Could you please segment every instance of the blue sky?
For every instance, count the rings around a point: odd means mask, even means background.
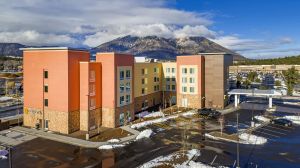
[[[299,32],[300,20],[300,15],[298,11],[300,7],[300,1],[296,0],[125,0],[66,0],[62,1],[58,0],[0,0],[0,42],[16,42],[28,45],[54,45],[78,47],[94,47],[113,39],[127,35],[142,36],[155,35],[168,38],[185,38],[191,36],[204,36],[217,43],[235,51],[249,58],[264,58],[288,56],[300,54]]]

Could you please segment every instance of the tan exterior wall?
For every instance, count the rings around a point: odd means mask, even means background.
[[[176,91],[177,79],[177,66],[176,62],[165,62],[163,63],[162,64],[162,70],[163,68],[162,75],[162,90],[165,91]]]
[[[162,84],[162,64],[160,63],[155,63],[157,62],[153,63],[135,63],[134,68],[134,76],[135,82],[134,87],[135,85],[134,96],[135,98],[138,97],[144,96],[150,94],[161,91],[162,87],[161,82]],[[159,78],[159,82],[154,82],[154,77],[158,77]],[[159,89],[155,91],[154,88],[154,86],[158,86],[160,88]],[[142,69],[145,69],[146,73],[147,74],[142,74]],[[154,73],[154,68],[158,68],[158,72]],[[142,88],[146,89],[144,94],[142,94]],[[142,84],[142,79],[145,79],[145,84]]]
[[[296,70],[300,71],[300,65],[241,65],[237,66],[230,66],[229,70],[231,74],[232,73],[245,72],[254,71],[269,72],[281,72],[290,68],[295,67]]]
[[[205,105],[206,107],[219,108],[221,109],[225,107],[226,103],[226,97],[227,93],[228,83],[227,78],[228,80],[229,67],[232,63],[232,57],[228,55],[218,54],[214,55],[205,55]]]

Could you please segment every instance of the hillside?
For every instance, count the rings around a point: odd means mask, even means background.
[[[280,65],[284,64],[289,65],[300,65],[300,55],[298,56],[292,56],[281,58],[265,59],[249,60],[247,60],[240,62],[237,64],[235,65]]]
[[[209,40],[203,37],[198,37],[176,38],[178,39],[170,38],[166,38],[154,36],[141,37],[129,36],[125,36],[100,45],[92,49],[92,53],[101,52],[115,52],[130,53],[137,56],[147,56],[152,58],[161,59],[175,59],[177,55],[185,55],[196,54],[206,52],[224,52],[229,53],[234,55],[234,60],[245,60],[245,57],[244,57]]]
[[[26,47],[27,46],[17,43],[0,43],[0,56],[22,56],[22,51],[18,50],[21,48]]]

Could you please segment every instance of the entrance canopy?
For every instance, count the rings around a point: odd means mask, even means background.
[[[281,93],[274,90],[267,90],[251,89],[234,89],[228,92],[229,95],[245,95],[262,96],[279,96],[283,95]]]

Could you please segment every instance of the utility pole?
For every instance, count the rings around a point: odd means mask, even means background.
[[[12,168],[12,147],[10,146],[8,146],[9,154],[9,168]]]
[[[235,168],[240,168],[240,166],[239,161],[240,163],[239,158],[239,113],[237,113],[237,167]]]

